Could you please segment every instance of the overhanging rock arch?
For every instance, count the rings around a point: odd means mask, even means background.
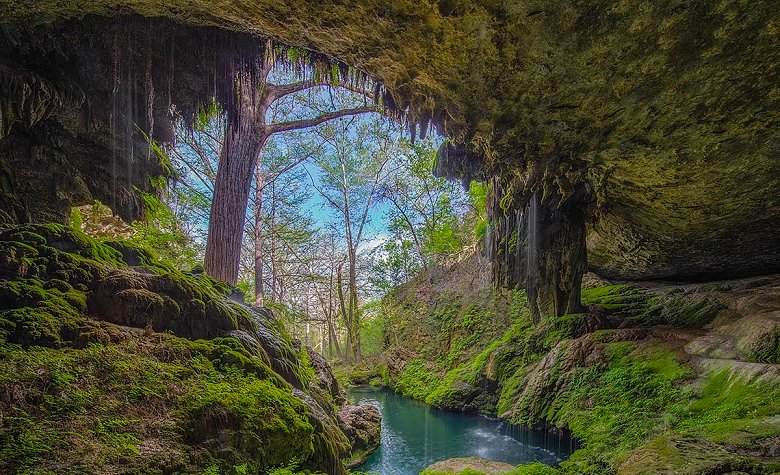
[[[30,40],[45,45],[46,39],[28,32],[60,28],[64,21],[92,14],[116,20],[118,11],[186,26],[182,30],[205,28],[228,37],[268,35],[284,43],[303,46],[377,77],[389,89],[393,101],[419,128],[434,123],[458,145],[441,171],[459,177],[465,170],[493,180],[492,215],[496,282],[514,285],[533,273],[518,268],[523,239],[517,239],[518,219],[535,199],[547,217],[570,216],[559,229],[580,229],[587,221],[590,266],[612,277],[701,279],[779,271],[780,251],[778,180],[780,163],[780,73],[779,4],[770,0],[755,2],[746,10],[738,1],[638,1],[589,5],[566,2],[495,2],[488,0],[333,2],[260,0],[256,2],[210,1],[103,0],[84,2],[9,2],[0,2],[3,21],[9,25],[3,47],[3,89],[4,205],[6,219],[46,219],[58,215],[36,212],[36,200],[56,189],[51,204],[79,201],[90,194],[105,197],[111,188],[100,180],[113,147],[105,143],[107,128],[88,128],[89,120],[100,122],[98,110],[91,118],[81,114],[89,86],[47,69],[52,58],[68,58],[68,52],[54,50],[36,59]],[[559,296],[578,286],[580,230],[545,241],[542,278],[552,286],[536,304],[540,314],[573,310]],[[59,160],[82,172],[69,177],[50,177],[37,187],[24,185],[42,175],[35,168]],[[122,179],[149,188],[145,178],[161,171],[159,165],[139,161]],[[122,193],[118,209],[124,214],[133,214],[132,194]],[[56,127],[34,129],[47,115],[59,115]],[[206,91],[179,90],[182,110],[188,106],[186,98]],[[60,145],[43,148],[37,139]],[[163,117],[153,117],[160,134]],[[80,145],[68,151],[73,136]]]

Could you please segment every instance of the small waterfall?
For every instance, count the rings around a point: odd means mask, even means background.
[[[493,241],[492,230],[492,226],[490,221],[488,221],[486,226],[485,235],[485,255],[488,261],[492,261],[492,247]]]
[[[530,281],[537,273],[538,228],[538,193],[534,192],[529,201],[528,208],[527,251],[527,274]]]
[[[514,282],[517,283],[521,282],[521,270],[520,266],[521,264],[522,248],[521,233],[523,225],[523,215],[520,209],[517,209],[515,213],[515,236],[516,240],[515,249],[514,276]]]

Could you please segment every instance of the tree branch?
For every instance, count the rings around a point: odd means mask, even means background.
[[[356,107],[358,108],[345,109],[333,112],[323,114],[314,118],[298,120],[273,124],[269,126],[271,135],[281,132],[292,130],[297,130],[314,127],[330,120],[347,116],[352,116],[376,111],[376,108],[370,107]]]
[[[278,85],[278,84],[267,83],[266,87],[269,95],[275,100],[294,93],[299,92],[321,85],[326,85],[326,83],[318,83],[313,80],[308,80],[295,83]]]

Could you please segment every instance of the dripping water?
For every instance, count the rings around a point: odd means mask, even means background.
[[[116,209],[117,200],[116,191],[117,187],[118,159],[117,145],[118,127],[118,98],[121,85],[121,72],[120,68],[121,62],[121,53],[119,39],[119,32],[117,31],[115,35],[113,53],[114,83],[113,89],[111,93],[111,110],[109,118],[109,125],[111,137],[111,208]]]
[[[152,63],[151,46],[147,44],[147,52],[146,65],[144,77],[144,84],[146,104],[146,124],[149,144],[147,154],[147,159],[151,160],[152,146],[152,142],[154,134],[154,108],[155,92],[152,71]]]
[[[527,240],[527,271],[530,281],[532,276],[536,276],[537,270],[538,228],[538,194],[534,192],[529,202]]]
[[[490,221],[488,221],[486,226],[485,235],[485,255],[488,261],[492,261],[492,226]]]
[[[523,225],[523,215],[520,209],[517,209],[515,213],[515,229],[516,233],[515,258],[514,269],[515,283],[519,283],[521,280],[521,271],[520,266],[521,262],[522,250],[521,233]]]
[[[132,180],[134,164],[134,142],[133,138],[134,134],[134,103],[135,85],[132,58],[128,58],[127,65],[127,79],[125,111],[125,132],[126,154],[125,184],[128,191],[132,189]],[[127,196],[122,198],[128,202],[124,203],[128,207],[128,211],[132,212],[132,200]],[[131,42],[132,40],[129,36],[127,41]]]

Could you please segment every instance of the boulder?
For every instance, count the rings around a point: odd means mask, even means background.
[[[365,404],[356,406],[348,405],[342,406],[339,410],[337,416],[339,426],[349,440],[352,446],[352,457],[348,465],[352,467],[362,464],[365,460],[373,451],[377,449],[380,443],[381,427],[381,416],[378,408],[372,405]]]
[[[477,457],[467,457],[465,458],[454,458],[434,463],[426,468],[423,473],[449,473],[458,474],[467,470],[471,470],[488,475],[494,475],[507,474],[515,470],[514,466],[508,463],[493,461]]]

